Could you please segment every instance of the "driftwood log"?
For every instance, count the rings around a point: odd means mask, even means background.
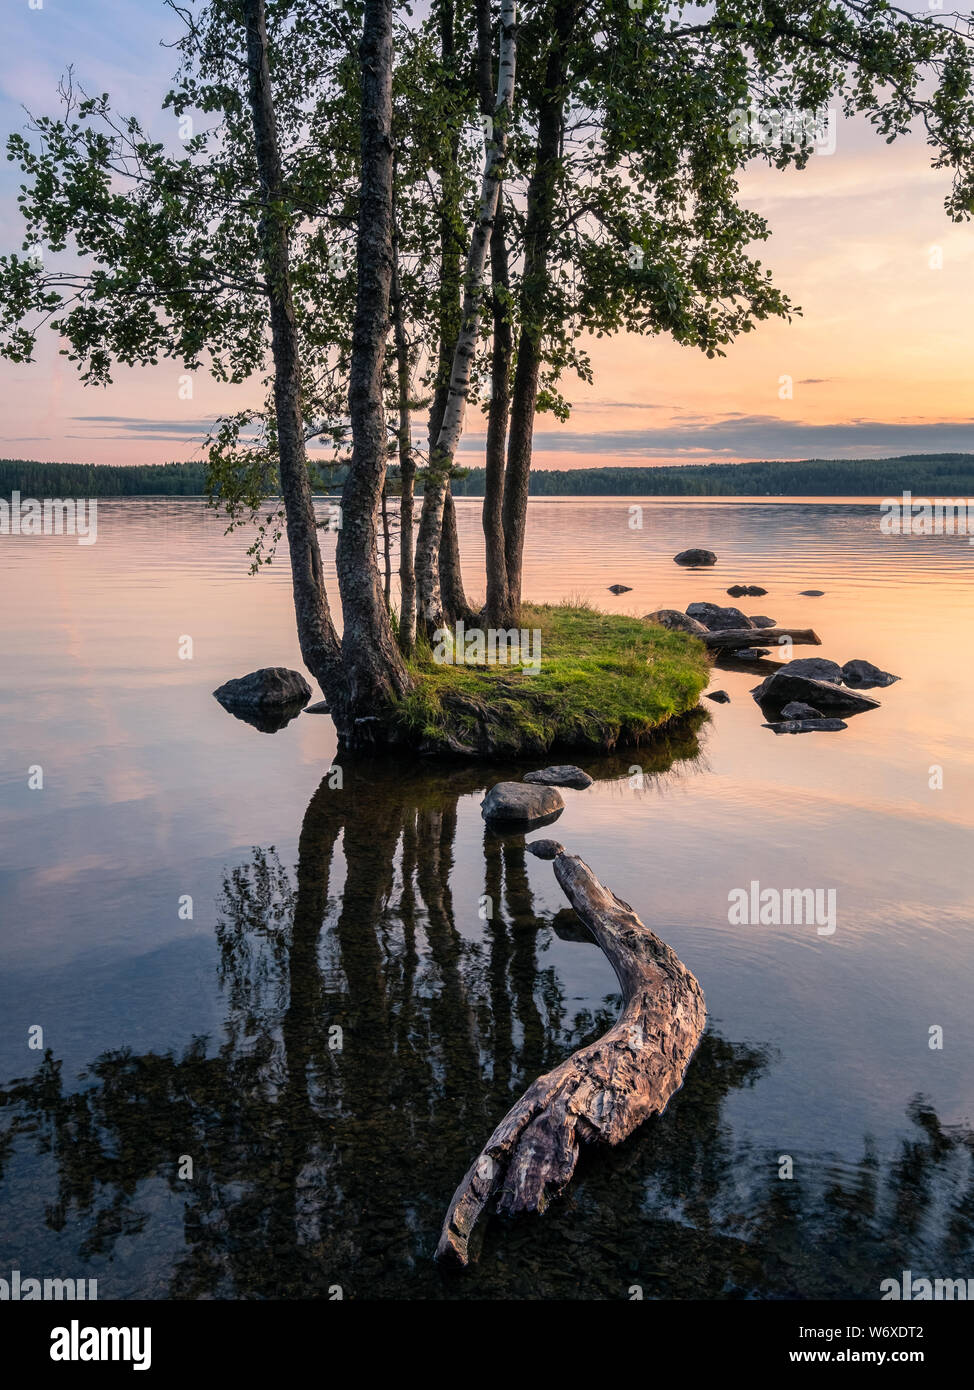
[[[619,1144],[648,1117],[661,1113],[682,1082],[688,1064],[702,1034],[706,1013],[701,986],[672,950],[639,920],[633,909],[602,885],[584,862],[552,841],[536,845],[543,857],[554,857],[554,873],[579,917],[587,925],[615,969],[625,1002],[617,1023],[596,1042],[575,1052],[555,1069],[538,1078],[501,1121],[459,1185],[446,1215],[435,1258],[465,1266],[475,1257],[469,1245],[477,1222],[488,1207],[507,1215],[541,1211],[565,1188],[574,1173],[581,1143]]]
[[[795,645],[821,645],[821,640],[814,630],[782,627],[769,627],[767,628],[737,629],[718,631],[709,631],[696,634],[709,648],[722,649],[740,649],[777,643],[787,638]]]

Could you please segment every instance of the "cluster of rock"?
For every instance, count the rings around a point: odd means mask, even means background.
[[[861,691],[889,686],[900,678],[862,659],[849,660],[843,665],[820,657],[796,658],[772,672],[751,693],[769,719],[765,726],[780,734],[840,730],[847,727],[840,716],[879,708],[879,702]],[[713,633],[756,634],[774,628],[768,640],[772,640],[777,631],[774,619],[763,615],[745,615],[739,608],[706,602],[690,603],[685,613],[666,608],[646,615],[646,620],[668,628],[700,636],[705,640]],[[744,661],[769,655],[769,648],[749,646],[732,649],[733,656]],[[730,698],[726,691],[716,690],[706,697],[718,703],[728,703]],[[734,586],[728,593],[750,592],[746,586]],[[817,644],[819,638],[812,632],[804,638]]]
[[[778,733],[793,733],[846,728],[839,715],[863,712],[881,707],[877,700],[860,692],[864,689],[889,686],[900,678],[863,660],[851,660],[842,665],[821,657],[794,659],[764,679],[751,693],[764,712],[772,716],[766,726]]]
[[[645,615],[645,620],[659,624],[671,630],[678,630],[701,636],[714,632],[729,631],[746,631],[775,626],[774,620],[761,615],[748,617],[738,608],[731,606],[721,606],[710,603],[694,603],[689,605],[685,613],[670,609],[664,609]],[[746,646],[733,653],[741,659],[755,659],[768,653],[768,649]]]
[[[592,785],[593,779],[581,769],[573,765],[559,765],[528,772],[520,782],[506,781],[495,784],[487,793],[481,804],[482,814],[486,821],[516,829],[526,829],[549,823],[559,817],[565,803],[557,787],[567,787],[580,790]],[[555,852],[544,857],[553,857]],[[537,842],[548,844],[556,842]]]

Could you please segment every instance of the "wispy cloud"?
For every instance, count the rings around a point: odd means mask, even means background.
[[[533,436],[536,452],[679,459],[688,463],[724,459],[797,459],[811,457],[879,457],[911,453],[974,452],[974,419],[960,422],[940,421],[891,423],[866,419],[822,425],[781,419],[773,416],[752,415],[735,418],[726,417],[694,425],[678,423],[654,429],[631,429],[594,432],[540,431]],[[469,438],[460,446],[466,451],[482,450],[482,440]]]

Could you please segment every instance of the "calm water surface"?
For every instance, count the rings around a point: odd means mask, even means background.
[[[64,538],[0,537],[3,661],[0,667],[0,1276],[97,1277],[100,1297],[324,1297],[335,1284],[355,1298],[625,1298],[637,1283],[648,1297],[877,1297],[883,1277],[974,1277],[972,841],[971,548],[963,538],[883,538],[877,505],[836,501],[645,501],[642,529],[630,529],[631,498],[532,502],[525,592],[542,601],[576,595],[626,614],[722,598],[735,581],[769,589],[744,609],[819,630],[827,658],[864,657],[903,676],[841,734],[775,738],[748,693],[761,674],[737,665],[713,672],[732,700],[655,747],[586,762],[597,785],[572,793],[555,833],[670,943],[703,984],[709,1027],[678,1098],[618,1151],[585,1155],[569,1194],[542,1218],[489,1225],[479,1266],[458,1278],[430,1262],[452,1190],[502,1114],[536,1075],[603,1030],[619,1008],[615,976],[566,907],[549,865],[524,854],[523,839],[486,832],[478,806],[486,786],[517,769],[349,761],[340,793],[328,785],[335,735],[328,716],[303,715],[272,736],[228,715],[210,695],[223,680],[263,665],[299,666],[285,562],[248,577],[243,532],[225,538],[221,521],[194,499],[100,502],[95,546]],[[755,880],[763,887],[836,889],[837,929],[730,925],[727,894]],[[478,502],[458,502],[471,593],[481,589]],[[671,555],[695,543],[719,552],[714,571],[680,571]],[[43,790],[27,787],[33,765],[43,767]],[[27,1046],[39,1025],[45,1051]]]

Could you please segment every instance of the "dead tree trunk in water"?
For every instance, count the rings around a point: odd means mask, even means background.
[[[360,746],[381,735],[383,714],[411,685],[394,637],[380,582],[376,543],[377,515],[385,479],[387,450],[383,404],[383,373],[393,265],[392,0],[366,0],[361,49],[361,180],[357,256],[357,291],[350,366],[349,412],[352,435],[352,457],[342,500],[342,522],[337,545],[337,566],[344,621],[342,648],[345,686],[338,722],[345,746]]]
[[[248,92],[260,186],[262,210],[258,231],[268,291],[281,494],[285,511],[296,623],[302,658],[333,707],[344,687],[340,646],[326,595],[305,446],[299,342],[291,290],[289,235],[286,213],[281,210],[285,197],[275,110],[270,78],[264,0],[245,0],[244,11],[247,44]]]
[[[467,1265],[474,1256],[469,1246],[478,1219],[490,1207],[504,1214],[541,1211],[564,1189],[574,1173],[581,1143],[619,1144],[648,1117],[660,1113],[680,1086],[704,1028],[706,1012],[700,984],[669,947],[639,920],[632,908],[606,889],[582,860],[557,846],[554,873],[571,903],[610,960],[622,988],[624,1006],[618,1022],[596,1042],[579,1050],[554,1070],[538,1078],[502,1120],[456,1190],[445,1219],[436,1253],[437,1259]]]
[[[471,238],[464,281],[462,321],[454,352],[449,387],[442,422],[430,458],[417,544],[416,576],[419,617],[430,631],[442,625],[443,603],[440,575],[439,551],[448,476],[460,439],[480,323],[483,296],[482,287],[488,245],[495,218],[507,144],[507,120],[513,98],[515,75],[516,41],[514,0],[502,0],[500,53],[496,103],[485,143],[485,161],[478,218]]]

